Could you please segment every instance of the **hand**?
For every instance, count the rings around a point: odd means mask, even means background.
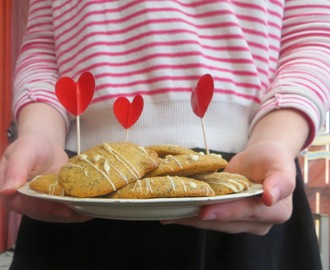
[[[228,164],[226,171],[244,175],[256,182],[263,183],[264,192],[262,196],[257,196],[226,203],[208,206],[204,206],[201,210],[198,217],[173,221],[162,221],[163,224],[173,223],[229,233],[238,233],[245,232],[260,235],[266,234],[274,224],[282,223],[288,220],[292,211],[292,195],[295,185],[295,180],[296,170],[294,160],[291,153],[285,145],[277,142],[270,141],[256,144],[244,151],[236,155]]]
[[[63,204],[33,198],[25,196],[17,192],[17,189],[35,176],[41,174],[56,173],[63,164],[67,161],[68,157],[64,151],[65,135],[65,125],[63,117],[59,114],[57,110],[47,104],[39,103],[33,103],[24,107],[20,112],[18,120],[18,138],[6,150],[0,162],[0,197],[9,209],[15,212],[40,220],[54,222],[76,222],[88,220],[90,217],[83,216],[73,211]]]
[[[253,181],[263,184],[264,191],[262,197],[252,197],[232,202],[221,204],[203,207],[200,212],[198,218],[195,218],[173,221],[162,222],[165,224],[174,223],[230,233],[238,233],[245,232],[260,235],[264,235],[269,231],[273,224],[278,224],[286,221],[290,218],[292,211],[292,193],[295,187],[296,169],[294,159],[301,148],[306,144],[306,140],[311,131],[307,117],[294,109],[285,109],[281,109],[272,111],[261,118],[253,128],[245,150],[236,155],[228,164],[226,171],[244,175]]]
[[[60,166],[64,164],[68,158],[62,147],[55,145],[46,137],[41,134],[35,134],[32,136],[29,135],[20,137],[8,147],[3,156],[0,163],[0,181],[1,189],[0,194],[6,205],[12,211],[29,216],[35,219],[54,222],[65,222],[82,221],[90,218],[77,214],[63,204],[27,197],[17,192],[17,188],[21,187],[28,180],[39,174],[45,174],[59,171]]]

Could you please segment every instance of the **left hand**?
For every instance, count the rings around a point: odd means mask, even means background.
[[[244,175],[253,181],[263,184],[264,191],[262,196],[256,196],[220,204],[205,206],[201,209],[198,217],[176,220],[166,221],[162,221],[163,224],[171,224],[173,223],[229,233],[240,233],[244,232],[259,235],[264,235],[269,231],[273,224],[278,224],[286,221],[290,218],[292,211],[292,193],[295,187],[296,167],[290,150],[281,142],[271,140],[253,144],[253,145],[247,149],[237,154],[229,163],[226,169],[227,172],[238,173]]]

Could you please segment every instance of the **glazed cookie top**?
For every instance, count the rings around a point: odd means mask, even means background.
[[[59,173],[59,181],[68,195],[79,197],[92,197],[105,195],[141,178],[149,171],[155,169],[158,165],[158,157],[157,153],[151,150],[147,150],[140,146],[130,143],[104,143],[95,147],[85,151],[69,160],[61,169]]]
[[[205,182],[190,178],[185,177],[173,176],[164,176],[162,177],[157,177],[145,178],[137,181],[128,185],[117,191],[110,194],[109,198],[134,199],[162,198],[179,197],[203,197],[214,196],[214,192],[210,186]]]
[[[29,187],[34,190],[51,195],[62,196],[66,195],[63,188],[60,184],[58,180],[58,174],[50,174],[48,175],[39,175],[32,179],[29,184]]]
[[[226,167],[227,161],[223,159],[221,155],[212,154],[204,155],[206,154],[192,153],[194,154],[174,155],[168,155],[163,158],[160,158],[160,162],[158,167],[154,170],[150,172],[146,175],[147,177],[158,176],[174,175],[183,176],[190,176],[196,174],[207,172],[213,172],[217,171]]]
[[[210,185],[214,191],[216,196],[217,195],[222,195],[240,192],[249,188],[252,184],[249,179],[242,175],[238,174],[223,172],[214,172],[212,173],[207,173],[194,175],[193,178],[203,181],[204,181]]]
[[[61,168],[58,174],[43,175],[35,177],[29,184],[30,188],[40,192],[52,195],[86,198],[92,197],[137,199],[142,198],[196,197],[222,195],[240,192],[249,188],[252,184],[247,178],[241,175],[221,171],[227,166],[227,162],[221,155],[201,153],[175,145],[157,145],[144,147],[131,143],[119,142],[117,143],[104,143],[91,148],[72,158]]]

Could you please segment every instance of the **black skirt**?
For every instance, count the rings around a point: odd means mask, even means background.
[[[61,270],[89,269],[93,270],[106,269],[116,270],[143,269],[157,270],[162,269],[172,270],[179,269],[196,270],[202,269],[209,270],[213,269],[234,270],[322,270],[321,262],[314,224],[309,204],[305,193],[298,162],[296,188],[293,195],[293,213],[289,221],[279,225],[274,225],[268,234],[264,236],[258,236],[244,233],[238,234],[229,234],[197,229],[178,225],[162,225],[157,221],[126,221],[102,219],[95,219],[82,223],[65,224],[41,222],[23,216],[20,227],[13,260],[10,270],[48,270],[52,269]],[[232,155],[226,155],[223,157],[229,160]]]

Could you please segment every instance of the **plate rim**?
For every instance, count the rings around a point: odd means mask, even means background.
[[[50,195],[33,190],[28,187],[29,182],[18,189],[18,192],[27,196],[43,200],[47,200],[64,204],[76,211],[82,214],[91,216],[97,218],[103,218],[117,220],[132,220],[139,221],[176,219],[193,217],[198,215],[199,209],[203,206],[232,201],[259,195],[263,192],[263,188],[262,184],[252,183],[252,186],[248,189],[242,192],[216,196],[204,197],[161,198],[139,199],[123,199],[101,198],[80,198]]]
[[[18,188],[18,192],[24,195],[32,197],[46,200],[50,200],[65,203],[80,203],[84,204],[89,203],[116,204],[126,204],[133,203],[131,204],[169,203],[192,202],[219,202],[223,200],[237,199],[249,197],[262,194],[263,192],[263,185],[258,183],[252,183],[251,187],[245,190],[240,192],[222,195],[203,197],[186,197],[164,198],[135,199],[130,199],[96,198],[82,198],[65,196],[51,195],[36,191],[29,188],[29,181],[22,186],[23,187]]]

